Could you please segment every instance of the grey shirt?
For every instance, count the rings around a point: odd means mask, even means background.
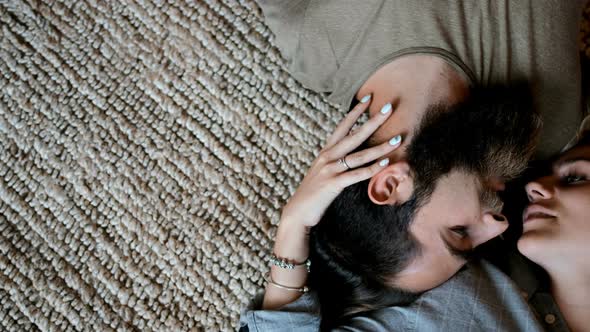
[[[337,331],[494,331],[502,332],[511,331],[568,331],[566,323],[550,295],[546,293],[521,258],[517,257],[512,266],[518,274],[514,278],[524,283],[522,288],[518,287],[513,280],[493,265],[484,260],[469,263],[464,270],[442,285],[425,293],[411,305],[391,307],[363,314],[350,320],[346,325],[339,327]],[[276,311],[259,310],[261,297],[257,298],[243,311],[240,322],[240,327],[247,326],[249,331],[318,331],[320,320],[317,303],[313,295],[308,293],[296,301]]]
[[[583,0],[411,0],[258,0],[268,24],[276,36],[275,42],[286,60],[289,72],[309,89],[325,93],[330,101],[341,105],[342,111],[346,112],[357,90],[378,68],[405,54],[426,53],[442,57],[472,81],[483,86],[520,80],[533,82],[533,96],[544,122],[536,157],[544,158],[558,153],[574,136],[582,118],[580,69],[578,45],[578,36]]]

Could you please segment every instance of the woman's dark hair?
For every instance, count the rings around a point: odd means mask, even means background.
[[[585,132],[584,133],[582,137],[577,144],[579,146],[586,145],[590,145],[590,130],[589,130]]]
[[[312,264],[309,280],[309,287],[316,292],[319,302],[322,319],[320,329],[324,331],[337,327],[356,314],[393,305],[404,305],[414,301],[419,294],[414,293],[397,288],[392,285],[392,277],[403,269],[413,257],[420,252],[417,242],[409,231],[410,224],[416,210],[426,194],[417,190],[411,199],[401,205],[375,205],[369,198],[367,194],[369,179],[346,188],[329,207],[318,225],[312,228],[310,235],[310,257]]]

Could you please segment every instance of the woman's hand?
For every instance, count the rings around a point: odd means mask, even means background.
[[[349,155],[386,121],[392,112],[391,104],[385,105],[380,113],[373,117],[353,133],[349,132],[363,112],[367,110],[370,103],[370,97],[366,97],[343,119],[327,142],[317,159],[313,162],[307,174],[294,194],[283,209],[275,241],[274,253],[277,257],[298,265],[293,269],[287,269],[272,265],[270,274],[271,280],[267,285],[262,308],[269,310],[278,308],[297,299],[302,293],[282,287],[301,288],[306,284],[307,271],[303,263],[307,259],[309,252],[308,234],[311,227],[317,224],[328,207],[342,190],[352,184],[372,177],[388,164],[388,159],[378,160],[400,146],[401,140],[399,135],[384,143]],[[372,162],[370,166],[364,166]]]
[[[390,104],[385,104],[380,113],[374,116],[352,134],[348,134],[358,119],[368,108],[370,101],[365,98],[365,102],[359,103],[342,121],[328,140],[325,146],[311,166],[302,182],[282,211],[281,221],[289,220],[305,227],[309,228],[317,224],[327,208],[337,196],[345,187],[372,177],[388,164],[389,160],[385,158],[375,163],[377,159],[395,150],[401,144],[401,136],[397,136],[388,141],[381,144],[349,155],[378,129],[392,113],[392,108]],[[375,162],[369,166],[360,167],[370,162]]]

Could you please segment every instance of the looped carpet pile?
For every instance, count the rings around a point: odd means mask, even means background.
[[[319,95],[306,90],[284,70],[283,62],[257,5],[251,0],[166,1],[162,0],[82,1],[60,0],[0,0],[0,331],[134,331],[235,330],[241,307],[261,289],[280,209],[297,186],[325,138],[343,116]]]

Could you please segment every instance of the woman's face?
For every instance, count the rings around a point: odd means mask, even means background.
[[[530,202],[523,215],[523,234],[518,243],[518,248],[521,253],[546,269],[551,269],[562,263],[572,264],[572,260],[581,262],[586,260],[590,247],[590,143],[570,150],[562,155],[552,166],[552,171],[551,175],[540,178],[526,185],[526,191]]]

